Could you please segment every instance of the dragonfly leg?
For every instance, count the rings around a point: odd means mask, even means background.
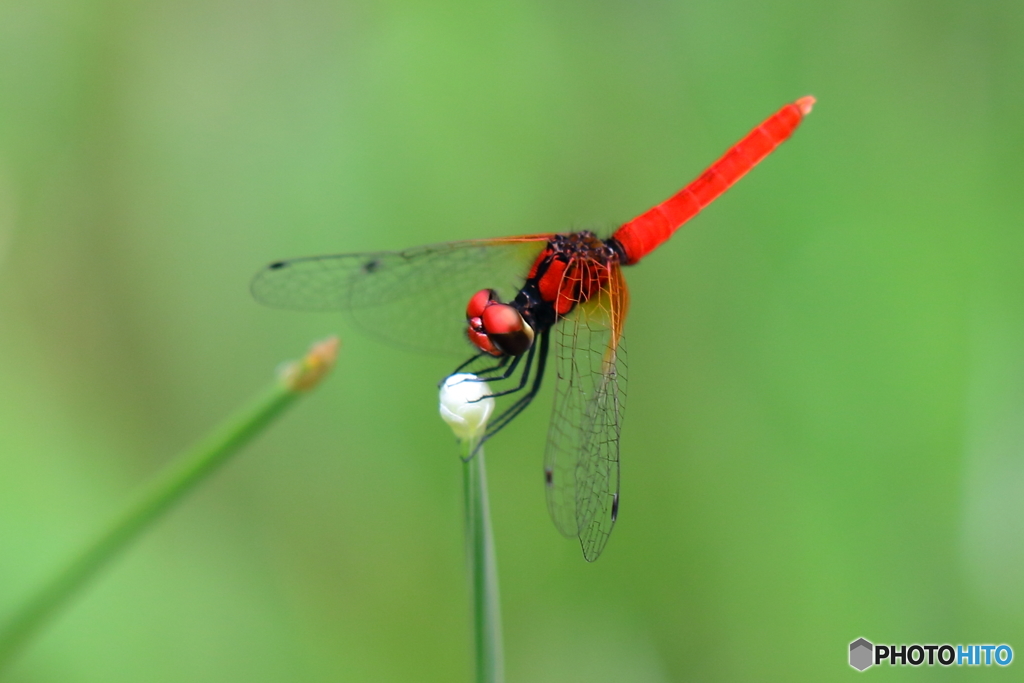
[[[525,365],[518,386],[502,391],[489,394],[486,398],[494,398],[518,392],[522,390],[528,383],[537,345],[533,345],[528,352]],[[485,381],[495,381],[499,379],[506,379],[511,375],[522,356],[519,355],[502,378],[492,378]]]
[[[500,363],[489,368],[479,371],[480,374],[496,372],[508,364],[508,366],[502,374],[489,377],[483,377],[467,378],[460,381],[468,382],[497,382],[505,380],[513,375],[524,356],[506,356],[502,358]],[[491,398],[501,396],[521,390],[525,385],[535,351],[535,346],[530,349],[527,355],[527,361],[522,379],[519,386],[509,390],[486,395],[471,402],[476,402],[485,398]]]
[[[501,357],[500,361],[494,365],[477,371],[471,374],[480,375],[486,375],[500,370],[506,366],[513,357],[506,355]],[[491,358],[490,355],[482,352],[472,356],[466,361],[453,370],[445,379],[461,372],[474,362],[483,357]],[[482,378],[478,377],[474,380],[462,380],[465,381],[490,381],[486,378]],[[443,384],[444,380],[439,383],[439,386]]]
[[[478,359],[487,355],[483,353],[478,353],[473,356],[456,368],[448,375],[438,383],[438,388],[444,385],[445,381],[450,377],[457,374]],[[510,360],[510,356],[504,356],[498,364],[481,370],[473,374],[485,374],[494,372],[503,368]],[[465,379],[460,381],[489,381],[489,379],[477,377],[476,379]]]
[[[470,357],[469,359],[461,364],[451,372],[449,376],[452,375],[457,374],[466,367],[485,354],[483,352],[479,352]]]
[[[499,415],[488,428],[486,433],[470,454],[464,460],[469,461],[483,445],[488,440],[496,434],[527,407],[539,392],[544,374],[549,348],[550,335],[545,332],[541,337],[538,362],[533,384],[527,393],[521,397],[513,404]]]
[[[500,364],[480,372],[493,372],[499,370],[508,363],[509,359],[512,358],[512,362],[503,374],[491,377],[473,377],[465,378],[456,383],[457,384],[464,382],[495,382],[507,379],[514,373],[522,357],[515,357],[505,356]],[[486,395],[469,402],[474,403],[485,398],[502,395],[507,392],[502,393]],[[527,365],[527,372],[529,367],[529,362]]]
[[[521,360],[522,356],[509,356],[505,355],[500,363],[492,367],[481,370],[478,375],[493,373],[505,368],[504,372],[499,375],[495,375],[491,377],[479,377],[475,380],[467,380],[469,381],[492,382],[505,380],[513,374]]]
[[[526,383],[532,362],[534,351],[532,347],[527,356],[527,360],[519,386],[515,388],[508,390],[485,395],[467,402],[470,403],[475,403],[486,398],[493,398],[516,392],[522,389]],[[468,379],[462,381],[497,382],[507,379],[513,375],[523,356],[518,356],[514,358],[509,366],[502,375],[485,378]]]
[[[542,341],[537,369],[533,385],[527,393],[520,398],[493,421],[486,434],[485,440],[492,437],[527,407],[539,391],[544,374],[548,351],[548,338],[546,334]]]

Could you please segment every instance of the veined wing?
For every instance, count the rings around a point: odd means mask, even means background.
[[[585,559],[595,561],[601,553],[616,521],[619,503],[619,438],[624,408],[626,377],[626,359],[622,330],[628,303],[628,292],[618,265],[608,265],[606,284],[600,295],[581,305],[555,328],[555,397],[545,456],[545,477],[549,511],[557,528],[565,535],[579,537]]]
[[[271,263],[254,276],[250,289],[257,300],[269,306],[301,310],[344,311],[358,325],[374,336],[403,347],[430,352],[464,355],[472,350],[465,337],[465,308],[471,296],[480,289],[494,288],[505,301],[514,297],[523,283],[530,266],[551,235],[531,235],[504,239],[461,241],[422,246],[405,250],[344,254],[299,258]]]

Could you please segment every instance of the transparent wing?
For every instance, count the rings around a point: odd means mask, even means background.
[[[251,291],[257,300],[269,306],[301,310],[344,311],[358,325],[374,336],[400,346],[422,351],[463,355],[472,350],[465,336],[465,307],[473,293],[484,288],[495,288],[504,301],[514,297],[523,283],[531,264],[551,235],[533,235],[521,237],[454,242],[422,246],[402,251],[358,253],[300,258],[275,262],[258,272],[251,284]]]
[[[599,296],[581,305],[554,329],[555,399],[545,455],[545,475],[549,511],[556,526],[566,536],[578,536],[586,559],[593,562],[601,554],[616,521],[619,499],[619,438],[624,408],[626,381],[626,360],[622,329],[629,298],[625,283],[618,265],[607,266],[607,284]]]

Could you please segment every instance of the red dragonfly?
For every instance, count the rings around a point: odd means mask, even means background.
[[[311,310],[343,310],[370,333],[400,345],[427,351],[466,353],[468,339],[476,352],[454,372],[471,371],[486,383],[507,380],[514,386],[491,394],[516,397],[490,424],[481,443],[498,432],[529,405],[539,391],[549,359],[555,365],[555,397],[545,452],[544,477],[549,511],[557,528],[568,537],[579,537],[585,559],[595,561],[605,546],[619,513],[619,439],[625,396],[626,366],[623,333],[629,294],[620,268],[638,263],[793,134],[816,100],[810,95],[788,104],[766,119],[680,192],[625,224],[604,241],[589,231],[439,243],[401,251],[330,255],[273,262],[256,275],[251,286],[256,299],[271,306]]]

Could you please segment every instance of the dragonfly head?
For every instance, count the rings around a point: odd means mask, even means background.
[[[485,352],[495,356],[511,355],[516,356],[522,355],[532,346],[535,336],[533,328],[527,323],[518,309],[511,305],[500,302],[496,292],[490,288],[478,291],[470,300],[466,312],[468,324],[467,336],[473,344]]]

